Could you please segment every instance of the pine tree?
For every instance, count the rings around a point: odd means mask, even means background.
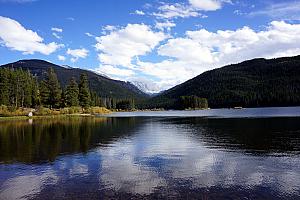
[[[41,89],[42,102],[44,105],[48,105],[48,106],[57,108],[60,106],[61,100],[61,93],[62,93],[61,89],[60,84],[58,81],[57,76],[53,69],[51,68],[50,67],[47,73],[46,79],[41,82]]]
[[[67,106],[78,106],[79,104],[79,90],[78,85],[74,77],[70,80],[69,84],[66,89],[65,94],[65,101]]]
[[[49,103],[50,91],[46,80],[42,80],[39,85],[39,88],[41,100],[42,105],[47,106],[45,105],[49,105]]]
[[[81,74],[80,76],[79,93],[79,102],[80,106],[84,107],[85,108],[89,107],[91,103],[91,100],[89,86],[88,78],[86,74]]]

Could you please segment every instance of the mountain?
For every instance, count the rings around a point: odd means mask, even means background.
[[[130,81],[130,82],[138,88],[145,93],[149,94],[151,96],[158,94],[159,88],[157,84],[156,84],[152,81],[150,81],[146,79],[138,79]]]
[[[137,87],[130,83],[111,79],[95,73],[94,72],[77,68],[72,68],[69,66],[61,66],[42,60],[31,59],[33,60],[22,60],[12,63],[7,64],[0,66],[0,67],[13,68],[20,68],[24,70],[28,70],[34,75],[41,79],[45,77],[46,72],[49,68],[53,68],[56,73],[59,80],[62,86],[65,87],[68,83],[71,78],[75,77],[78,81],[81,73],[86,73],[88,76],[91,90],[96,92],[100,97],[112,97],[121,99],[126,98],[135,98],[136,100],[145,99],[149,96],[137,88]]]
[[[280,106],[300,106],[300,56],[289,57],[266,60],[268,59],[255,59],[236,64],[229,65],[221,68],[208,71],[190,80],[172,88],[155,97],[148,100],[143,106],[149,108],[159,107],[168,108],[176,108],[176,102],[179,97],[195,95],[199,97],[206,98],[208,99],[209,106],[213,108],[232,107],[240,106],[245,107]]]

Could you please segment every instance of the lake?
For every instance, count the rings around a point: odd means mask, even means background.
[[[50,119],[35,119],[12,121],[0,121],[0,199],[142,199],[295,199],[300,197],[300,106],[290,108],[268,108],[233,110],[229,109],[194,111],[177,111],[114,113],[106,117],[77,117]]]

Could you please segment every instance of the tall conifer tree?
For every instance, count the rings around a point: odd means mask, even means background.
[[[78,106],[79,104],[79,90],[78,85],[74,77],[70,80],[70,81],[66,89],[65,94],[65,99],[67,106]]]
[[[57,108],[60,106],[61,96],[62,91],[61,90],[60,84],[57,78],[57,76],[53,69],[51,68],[50,67],[47,73],[46,79],[41,82],[41,86],[40,88],[42,99],[43,104],[48,106]]]
[[[90,94],[88,78],[86,74],[82,74],[80,75],[79,92],[79,100],[80,106],[81,106],[85,108],[89,107],[91,104],[91,98]]]

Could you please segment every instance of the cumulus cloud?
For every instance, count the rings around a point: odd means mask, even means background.
[[[61,55],[58,55],[57,57],[59,61],[65,61],[66,59],[66,57]]]
[[[56,42],[52,42],[48,44],[43,43],[43,38],[41,37],[35,32],[31,30],[26,29],[18,22],[12,19],[5,17],[0,16],[0,43],[10,49],[23,52],[25,54],[33,54],[36,52],[38,52],[42,54],[48,55],[54,52],[59,48],[64,46],[65,45],[54,43]]]
[[[195,31],[187,31],[185,37],[172,38],[158,48],[158,55],[168,57],[164,61],[155,63],[139,61],[137,64],[139,69],[145,74],[151,75],[160,79],[159,84],[161,85],[161,89],[165,89],[187,80],[207,70],[233,63],[237,63],[245,60],[259,57],[272,58],[284,56],[292,56],[300,54],[300,48],[298,44],[300,44],[300,24],[291,24],[281,21],[273,21],[264,31],[256,31],[248,27],[244,27],[236,30],[221,30],[212,32],[202,29]]]
[[[220,9],[224,3],[231,3],[231,1],[229,0],[189,0],[190,4],[196,9],[206,11],[214,11]]]
[[[97,43],[95,47],[99,52],[99,59],[101,63],[105,65],[122,66],[132,66],[132,61],[135,57],[144,55],[152,51],[159,43],[168,37],[162,32],[156,32],[152,31],[150,27],[146,25],[142,24],[128,24],[127,26],[117,30],[113,31],[106,35],[98,37],[96,37]]]
[[[71,61],[71,62],[75,62],[80,58],[85,58],[87,57],[89,52],[88,50],[84,48],[78,49],[71,49],[69,48],[66,53],[67,53],[67,54],[72,56]]]
[[[129,24],[125,27],[117,29],[106,35],[97,38],[96,48],[99,52],[99,59],[101,64],[98,70],[111,76],[126,79],[124,80],[132,79],[133,75],[138,74],[156,80],[158,86],[155,90],[164,90],[181,83],[200,74],[205,71],[229,64],[236,63],[246,60],[259,57],[270,58],[285,56],[292,56],[300,54],[300,24],[292,24],[282,21],[273,21],[264,30],[256,31],[246,26],[236,30],[219,30],[215,32],[211,32],[205,29],[201,29],[194,31],[187,31],[183,37],[171,38],[162,32],[154,32],[149,26],[142,24]],[[158,57],[162,59],[158,62],[144,61],[141,57],[151,52],[156,52]],[[164,24],[157,24],[156,28],[163,30]],[[160,47],[159,44],[163,41],[165,41]]]

